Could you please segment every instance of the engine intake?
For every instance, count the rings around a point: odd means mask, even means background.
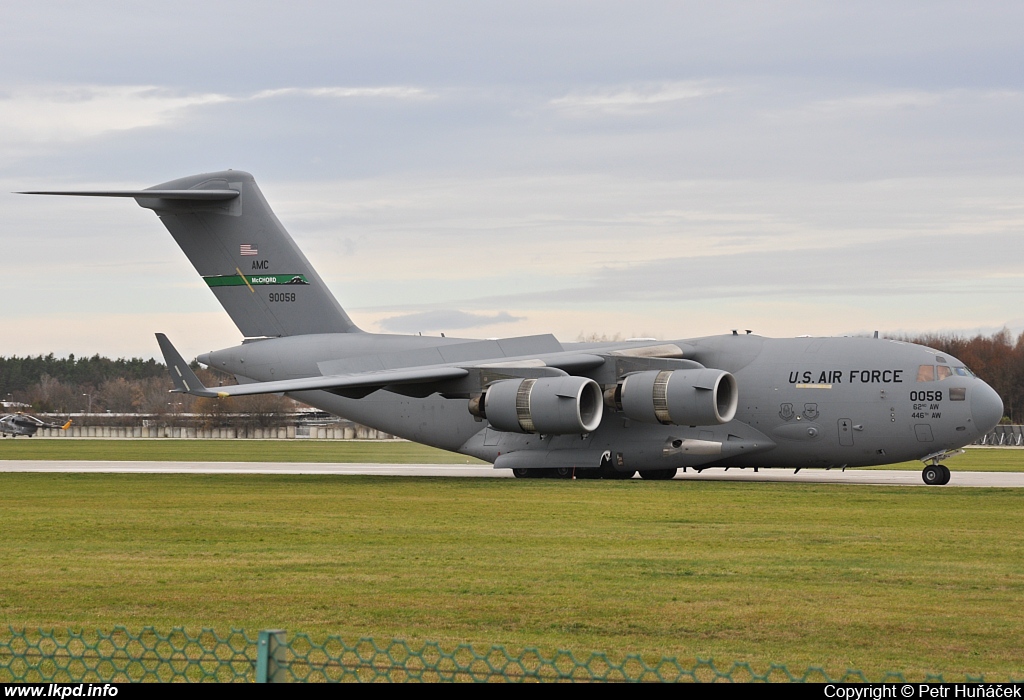
[[[600,424],[603,414],[601,387],[591,379],[573,376],[532,379],[512,379],[498,381],[488,386],[481,397],[470,401],[470,412],[489,421],[494,429],[504,432],[554,434],[581,434],[593,432]]]
[[[729,422],[734,418],[738,405],[738,392],[736,380],[729,372],[713,369],[645,371],[625,375],[610,394],[609,401],[629,418],[640,422],[682,425],[709,425]]]

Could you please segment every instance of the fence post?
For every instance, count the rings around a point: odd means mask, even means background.
[[[258,637],[256,675],[256,683],[274,683],[285,682],[285,630],[261,630]]]

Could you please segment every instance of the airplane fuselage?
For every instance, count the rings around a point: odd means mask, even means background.
[[[671,342],[686,349],[686,359],[732,373],[738,382],[739,403],[734,419],[722,424],[693,426],[640,423],[606,407],[600,426],[590,434],[552,436],[498,431],[469,413],[467,398],[446,398],[436,393],[421,398],[380,390],[358,399],[321,391],[293,392],[294,399],[398,436],[477,457],[504,466],[556,466],[595,467],[605,458],[621,471],[698,467],[753,467],[824,468],[871,466],[925,458],[951,451],[973,442],[998,422],[1003,407],[996,393],[955,358],[918,345],[883,339],[861,338],[808,338],[776,339],[732,334]],[[199,361],[238,376],[240,381],[269,381],[315,375],[331,363],[392,356],[474,342],[463,339],[369,334],[326,334],[261,340],[203,355]],[[643,343],[563,344],[564,352],[609,351],[642,347]],[[583,374],[607,386],[616,379],[605,367]]]

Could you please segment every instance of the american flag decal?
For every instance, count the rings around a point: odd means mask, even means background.
[[[257,256],[259,253],[257,247],[250,244],[241,244],[240,247],[240,252],[239,250],[241,256]]]

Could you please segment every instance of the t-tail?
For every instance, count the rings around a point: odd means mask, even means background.
[[[326,286],[275,215],[251,175],[242,171],[230,170],[191,176],[163,183],[144,190],[69,191],[30,192],[25,194],[133,197],[140,206],[154,210],[240,331],[246,337],[267,337],[327,333],[360,332]]]

